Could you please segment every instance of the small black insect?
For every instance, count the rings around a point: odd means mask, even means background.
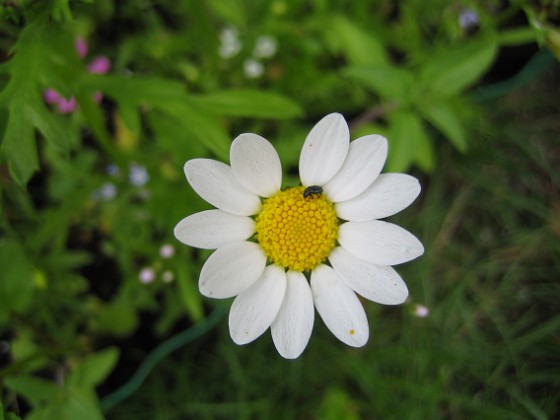
[[[323,191],[322,186],[312,185],[306,188],[303,193],[303,197],[305,198],[309,197],[313,195],[321,195]]]

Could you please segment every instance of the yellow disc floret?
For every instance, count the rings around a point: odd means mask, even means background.
[[[287,269],[303,272],[311,270],[326,259],[336,244],[338,229],[338,219],[332,202],[328,200],[324,194],[314,194],[304,198],[304,187],[294,187],[279,192],[275,195],[265,200],[259,213],[256,218],[256,239],[272,263],[279,265]]]

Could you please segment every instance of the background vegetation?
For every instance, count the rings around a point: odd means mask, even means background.
[[[357,418],[407,419],[448,418],[560,418],[560,199],[559,96],[560,7],[556,1],[428,1],[242,0],[124,1],[14,0],[2,2],[0,30],[0,373],[2,414],[8,419]],[[277,354],[268,334],[242,348],[230,341],[225,315],[230,303],[203,299],[196,290],[199,270],[207,255],[176,243],[171,231],[179,219],[206,206],[186,184],[181,165],[190,158],[208,156],[227,161],[230,141],[241,132],[256,132],[273,141],[281,156],[287,185],[294,183],[300,147],[310,127],[326,113],[341,111],[351,124],[353,139],[367,132],[387,135],[391,151],[385,171],[409,171],[422,180],[423,192],[415,204],[392,220],[418,235],[428,251],[422,258],[398,268],[409,286],[411,299],[402,307],[386,307],[364,302],[373,333],[367,346],[359,350],[344,347],[317,321],[308,350],[297,361],[286,361]]]

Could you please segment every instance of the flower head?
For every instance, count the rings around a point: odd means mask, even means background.
[[[277,48],[277,43],[275,38],[271,36],[264,35],[257,38],[253,53],[254,57],[259,58],[269,58],[275,55]]]
[[[229,317],[230,334],[237,344],[248,344],[270,328],[275,346],[284,358],[297,358],[307,346],[314,323],[314,308],[334,335],[346,344],[356,347],[364,346],[369,337],[368,319],[356,293],[375,302],[391,305],[403,303],[409,294],[405,283],[391,266],[409,261],[421,255],[424,250],[418,239],[407,231],[393,224],[378,220],[392,215],[407,207],[419,194],[420,186],[416,178],[403,174],[380,174],[387,156],[388,146],[385,137],[370,134],[350,142],[349,129],[342,115],[335,113],[326,116],[312,129],[304,143],[299,160],[300,185],[281,190],[282,172],[280,160],[273,146],[257,134],[243,133],[233,141],[230,152],[231,166],[209,159],[196,159],[186,162],[184,169],[188,182],[199,195],[217,208],[194,214],[180,221],[174,231],[176,238],[189,246],[217,250],[208,258],[201,271],[198,287],[203,295],[219,299],[235,297]]]
[[[141,187],[145,185],[149,180],[149,175],[147,169],[143,166],[133,163],[130,165],[129,182],[134,186]]]
[[[255,79],[261,77],[264,73],[264,65],[260,61],[250,58],[244,61],[244,73],[247,78],[251,79]]]
[[[460,12],[458,19],[460,27],[466,29],[477,26],[479,22],[479,18],[477,13],[475,11],[468,9],[467,9]]]
[[[140,271],[139,275],[139,279],[141,283],[145,284],[149,284],[153,282],[155,278],[155,272],[153,268],[149,267],[145,267]]]
[[[222,58],[227,59],[231,58],[237,55],[240,51],[242,47],[242,43],[239,39],[239,35],[237,29],[230,27],[225,27],[220,33],[219,37],[220,39],[219,54]]]
[[[424,305],[420,304],[416,304],[414,308],[414,316],[415,316],[419,318],[424,318],[428,317],[430,312],[429,308]]]

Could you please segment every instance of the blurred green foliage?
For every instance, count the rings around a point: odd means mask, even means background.
[[[494,309],[491,290],[485,295],[480,288],[514,288],[503,260],[497,267],[483,265],[477,253],[494,251],[469,245],[455,248],[457,265],[466,277],[455,289],[447,276],[445,293],[438,291],[437,256],[458,220],[473,224],[461,234],[472,235],[479,221],[469,219],[462,200],[477,200],[472,191],[491,187],[492,173],[469,182],[472,172],[453,173],[445,160],[477,152],[475,138],[486,121],[469,89],[502,80],[489,73],[504,51],[544,45],[559,56],[558,5],[552,1],[428,1],[389,1],[279,0],[254,2],[249,0],[118,1],[16,0],[2,3],[0,13],[0,317],[1,355],[8,362],[0,369],[4,409],[36,419],[103,417],[96,390],[135,351],[122,345],[143,334],[162,341],[177,329],[204,320],[207,310],[197,290],[198,271],[207,254],[176,246],[171,232],[177,221],[205,205],[186,184],[181,169],[187,159],[206,156],[228,161],[230,141],[241,132],[256,132],[272,140],[279,151],[289,183],[307,131],[322,115],[338,110],[350,120],[353,137],[375,132],[387,135],[391,147],[386,171],[416,171],[445,190],[431,189],[431,206],[421,209],[418,225],[435,251],[405,277],[410,285],[422,281],[424,290],[415,289],[432,305],[441,299],[440,311],[456,309],[461,321],[440,315],[438,327],[460,342],[487,332],[476,327],[486,318],[506,340],[520,336],[519,355],[543,338],[524,333],[540,315],[525,313],[517,336]],[[476,385],[449,397],[446,409],[437,406],[457,380],[451,367],[463,357],[483,363],[472,370],[469,385],[497,378],[494,370],[525,369],[513,350],[502,366],[493,364],[498,356],[472,353],[474,346],[454,344],[441,353],[436,349],[420,361],[414,374],[439,386],[426,387],[393,377],[391,365],[377,371],[369,356],[393,363],[397,372],[415,346],[426,346],[411,319],[389,318],[379,342],[387,344],[385,351],[376,345],[368,356],[327,349],[331,342],[312,345],[306,364],[319,369],[328,357],[345,355],[344,375],[351,371],[362,395],[379,386],[380,377],[392,380],[381,399],[368,408],[342,382],[329,384],[312,408],[306,404],[304,413],[326,418],[386,417],[402,395],[417,392],[416,416],[465,418],[481,409],[469,400]],[[553,415],[558,396],[542,407],[513,381],[500,389],[508,395],[489,396],[484,416],[513,415],[516,411],[496,406],[501,399],[510,399],[537,419]],[[226,351],[223,346],[232,346],[224,331],[215,354],[235,373],[250,361],[251,349]],[[96,74],[74,46],[79,37],[89,44],[88,58],[104,55],[113,66],[107,74]],[[542,238],[515,219],[515,212],[499,215],[521,231],[518,247],[504,252],[522,252],[525,242]],[[44,99],[47,88],[76,103],[71,112],[64,112]],[[548,219],[548,210],[520,200],[508,206],[533,208],[539,224]],[[220,415],[194,403],[186,414]],[[267,349],[252,361],[264,365],[277,354]],[[540,329],[542,335],[559,329],[556,316]],[[451,170],[460,191],[442,182]],[[406,417],[414,408],[405,404],[394,418]],[[446,368],[431,376],[426,371],[445,361]],[[430,227],[443,223],[441,236],[434,237]],[[477,164],[489,166],[493,163],[482,152]],[[473,212],[494,215],[491,204]],[[290,397],[293,405],[286,413],[296,416],[297,398]],[[531,379],[536,384],[553,382],[549,377]],[[480,276],[496,281],[491,286],[480,283]],[[523,305],[506,308],[512,317]],[[198,371],[193,360],[184,372]],[[275,373],[281,382],[284,360]],[[503,198],[507,190],[487,191]]]

